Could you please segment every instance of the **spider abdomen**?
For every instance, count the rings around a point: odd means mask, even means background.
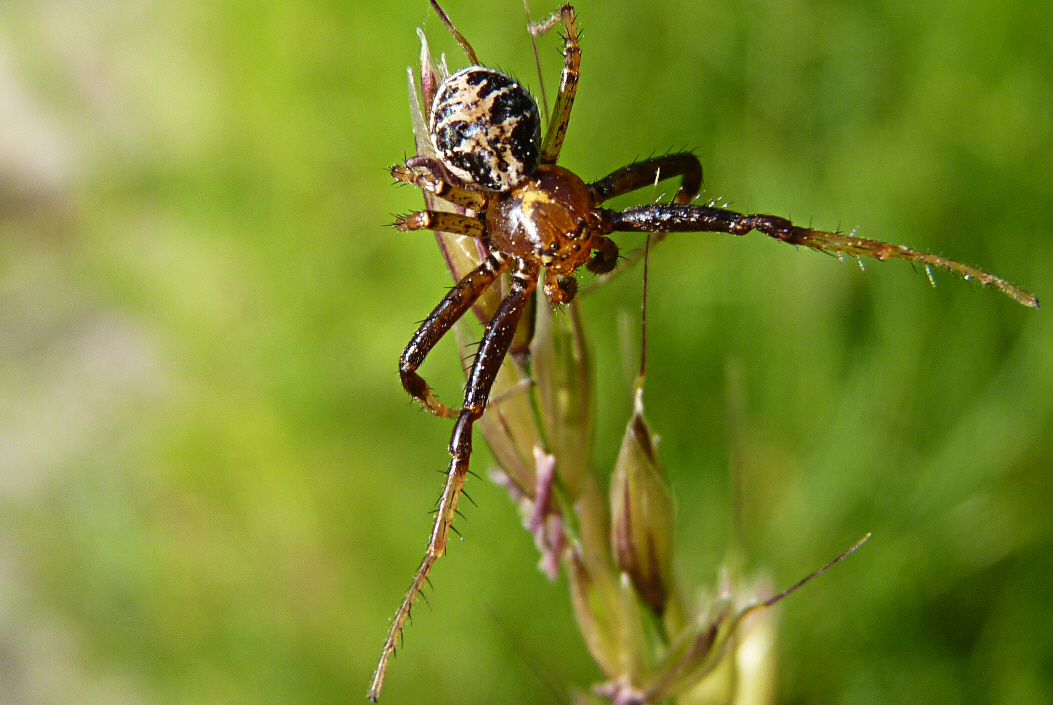
[[[537,168],[540,157],[541,119],[536,102],[525,88],[509,76],[486,67],[472,66],[454,73],[439,86],[432,107],[429,130],[440,159],[451,172],[468,184],[492,191],[502,192],[511,189]]]

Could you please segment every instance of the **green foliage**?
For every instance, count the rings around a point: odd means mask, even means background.
[[[464,61],[423,0],[388,2],[53,3],[17,0],[0,5],[0,662],[0,698],[14,702],[343,703],[362,700],[393,611],[424,548],[451,427],[411,406],[395,374],[400,349],[449,283],[431,236],[390,231],[391,214],[419,208],[419,193],[391,187],[386,168],[413,150],[404,71],[418,60],[418,25],[455,68]],[[1048,315],[938,273],[936,289],[904,263],[843,263],[754,236],[672,235],[651,256],[647,412],[678,507],[676,560],[686,585],[715,584],[721,564],[768,572],[781,588],[872,531],[866,550],[782,604],[779,625],[780,701],[822,703],[1042,703],[1053,700],[1053,326]],[[707,198],[908,245],[978,265],[1048,298],[1053,274],[1053,32],[1046,3],[581,2],[582,82],[561,162],[589,179],[666,148],[695,147],[706,169]],[[537,703],[552,699],[546,687],[599,680],[575,624],[566,586],[551,586],[536,570],[536,551],[502,488],[471,478],[462,535],[433,573],[432,611],[419,609],[385,691],[383,703]],[[597,366],[597,469],[613,468],[631,404],[640,279],[630,273],[583,300]],[[445,8],[484,60],[537,85],[520,4],[449,0]],[[437,350],[423,371],[449,401],[463,385],[453,341]],[[728,421],[728,364],[742,371],[742,413]],[[553,37],[539,40],[551,97],[560,60]],[[472,465],[483,478],[490,458],[479,451]]]

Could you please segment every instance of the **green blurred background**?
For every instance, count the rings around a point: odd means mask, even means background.
[[[449,283],[431,236],[387,229],[393,214],[420,207],[418,193],[393,187],[385,168],[412,151],[405,68],[417,61],[419,25],[456,68],[465,62],[423,0],[355,1],[4,0],[0,5],[0,703],[361,703],[388,624],[422,554],[451,426],[417,411],[399,385],[395,363],[406,341]],[[871,530],[871,544],[780,608],[781,703],[1051,703],[1053,690],[1053,319],[939,272],[937,289],[906,263],[855,265],[763,239],[688,234],[673,236],[652,254],[648,409],[679,505],[678,563],[689,585],[711,588],[727,555],[735,514],[745,568],[787,586]],[[706,167],[706,197],[936,252],[987,268],[1050,300],[1053,277],[1053,17],[1047,2],[876,1],[581,2],[583,78],[562,162],[589,180],[652,152],[693,147]],[[552,703],[551,683],[586,685],[598,678],[574,625],[564,584],[551,585],[536,571],[537,552],[502,490],[473,478],[462,534],[433,574],[435,587],[390,672],[383,703]],[[585,299],[598,370],[597,468],[609,473],[630,408],[627,373],[637,352],[640,270]],[[521,3],[448,0],[445,7],[484,60],[537,85]],[[449,401],[461,387],[455,348],[443,344],[423,370]],[[743,415],[728,423],[726,369],[741,370]],[[558,39],[541,39],[550,92],[559,70]],[[480,450],[473,467],[484,478],[490,455]]]

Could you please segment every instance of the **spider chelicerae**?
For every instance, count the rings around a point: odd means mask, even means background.
[[[418,156],[392,168],[392,177],[456,206],[459,212],[424,210],[396,219],[397,230],[432,230],[477,238],[486,254],[481,264],[460,279],[417,330],[401,357],[400,374],[403,387],[433,415],[456,420],[449,448],[451,460],[425,556],[394,619],[368,694],[376,702],[388,664],[412,607],[437,559],[443,554],[469,468],[473,425],[484,413],[495,379],[514,339],[518,325],[540,282],[545,298],[554,306],[571,302],[577,291],[576,271],[583,266],[596,276],[611,273],[619,262],[619,248],[608,235],[618,232],[722,232],[741,236],[756,230],[780,241],[843,256],[901,259],[946,270],[999,290],[1026,306],[1038,308],[1038,299],[998,277],[946,258],[878,241],[802,227],[778,216],[741,213],[695,202],[702,186],[702,167],[697,157],[690,152],[673,153],[633,163],[589,184],[558,163],[578,85],[581,54],[575,9],[567,3],[545,21],[529,27],[534,35],[562,25],[564,64],[558,93],[543,138],[538,104],[522,85],[508,75],[481,65],[475,52],[435,0],[430,3],[471,63],[434,87],[434,100],[424,109],[435,157]],[[417,371],[435,345],[505,272],[511,275],[510,289],[488,323],[469,373],[462,407],[454,409],[442,403]],[[617,211],[600,207],[609,199],[679,176],[680,186],[670,203],[653,203]]]

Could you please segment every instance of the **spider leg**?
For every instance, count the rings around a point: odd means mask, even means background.
[[[553,28],[557,23],[562,22],[564,29],[564,47],[563,52],[565,61],[559,90],[543,140],[540,160],[542,164],[553,164],[557,162],[565,138],[578,85],[581,53],[579,42],[579,35],[574,8],[569,4],[564,4],[560,9],[544,22],[530,25],[530,32],[535,35],[546,32]]]
[[[473,65],[479,65],[480,63],[475,51],[464,37],[456,28],[436,0],[431,0],[431,4],[445,26],[466,54]]]
[[[654,185],[656,181],[681,176],[681,184],[671,203],[684,205],[689,204],[697,197],[702,185],[702,165],[695,154],[688,152],[681,152],[647,159],[623,167],[588,185],[594,207],[610,199],[638,189]],[[607,238],[594,238],[599,245],[585,268],[599,277],[585,288],[584,294],[612,279],[633,266],[642,258],[644,251],[643,246],[623,258],[619,258],[619,250],[615,243]],[[665,233],[658,233],[649,244],[652,248],[664,239]]]
[[[409,157],[404,164],[391,167],[392,178],[423,188],[427,210],[410,214],[396,220],[395,227],[401,230],[433,229],[448,268],[455,279],[465,276],[483,260],[489,252],[487,241],[483,236],[484,224],[479,221],[486,209],[489,198],[488,194],[468,189],[435,158],[424,156]],[[484,323],[490,319],[505,294],[503,283],[500,279],[492,290],[481,295],[473,305],[476,316]],[[463,211],[467,208],[475,211],[476,217],[466,216]],[[519,336],[530,340],[526,330]],[[451,207],[437,199],[442,199],[458,208]],[[475,238],[470,242],[464,241],[464,237]]]
[[[436,159],[417,157],[411,159],[404,165],[396,165],[392,167],[391,174],[394,179],[413,185],[444,200],[459,206],[477,211],[485,210],[487,199],[483,193],[464,188],[453,183],[446,171]]]
[[[400,358],[400,375],[402,383],[407,392],[421,403],[430,413],[443,418],[455,418],[461,410],[452,410],[440,401],[417,371],[433,348],[438,342],[509,265],[492,254],[484,262],[465,276],[453,287],[417,330]]]
[[[406,216],[398,217],[395,222],[395,228],[400,231],[421,230],[432,230],[463,235],[479,238],[484,237],[485,229],[484,224],[477,218],[450,212],[428,210],[415,212]]]
[[[467,474],[472,450],[472,425],[483,413],[492,387],[514,337],[518,323],[537,285],[539,266],[532,262],[522,261],[513,274],[511,289],[487,327],[469,377],[463,408],[458,417],[450,442],[451,462],[424,558],[417,571],[410,588],[395,616],[369,691],[369,698],[375,702],[379,696],[389,659],[396,647],[415,600],[427,581],[431,568],[444,552]]]
[[[648,159],[634,163],[617,170],[588,186],[592,199],[593,206],[597,206],[610,199],[644,187],[652,186],[657,179],[662,180],[678,176],[682,177],[681,185],[672,202],[683,205],[690,204],[700,191],[702,184],[702,165],[695,154],[688,152],[681,152]]]
[[[838,255],[868,256],[878,260],[901,259],[949,271],[969,280],[975,279],[984,286],[992,286],[1022,304],[1034,308],[1039,306],[1038,299],[1003,279],[973,267],[935,255],[879,241],[796,226],[785,218],[763,214],[749,215],[714,207],[686,205],[650,205],[626,209],[622,212],[599,210],[599,216],[612,231],[661,232],[722,232],[742,236],[755,229],[780,241]]]

